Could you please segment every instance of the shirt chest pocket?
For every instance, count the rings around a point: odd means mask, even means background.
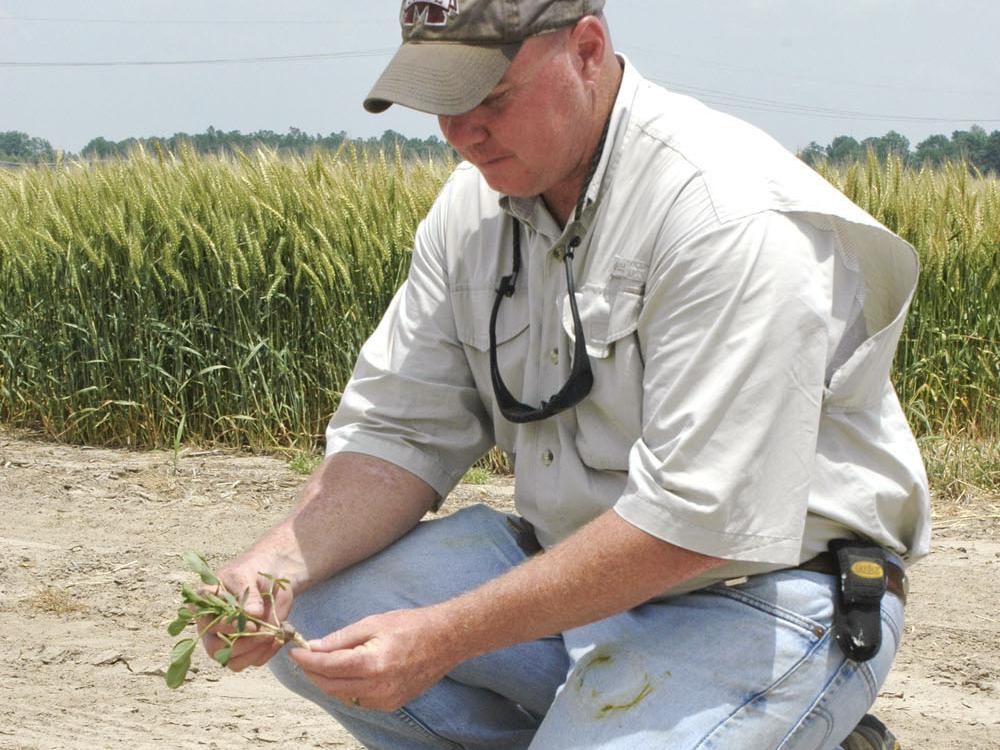
[[[594,385],[589,396],[576,407],[578,427],[575,442],[581,461],[593,470],[627,471],[629,449],[641,435],[643,403],[643,382],[644,362],[637,332],[643,305],[644,273],[641,279],[624,275],[616,270],[606,283],[586,283],[575,295],[594,377]],[[572,351],[575,333],[569,298],[566,294],[562,301],[562,325],[566,338],[568,352]]]
[[[642,306],[642,291],[614,289],[610,286],[599,286],[589,284],[575,294],[588,352],[591,358],[603,359],[609,357],[616,342],[636,331]],[[562,327],[570,341],[575,343],[575,329],[568,293],[562,300]]]
[[[451,297],[457,338],[465,345],[480,352],[488,352],[490,344],[489,336],[491,312],[496,300],[496,290],[488,288],[459,288],[451,291]],[[512,299],[504,299],[499,310],[496,325],[496,339],[498,347],[515,338],[529,326],[529,311],[522,293],[516,293]]]

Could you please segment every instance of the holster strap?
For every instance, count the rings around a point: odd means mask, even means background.
[[[908,581],[905,571],[898,565],[891,561],[886,561],[884,566],[886,573],[886,591],[895,594],[905,606],[908,590]],[[799,565],[798,569],[812,572],[816,572],[833,575],[839,575],[839,571],[834,554],[828,551],[821,553],[815,557]]]

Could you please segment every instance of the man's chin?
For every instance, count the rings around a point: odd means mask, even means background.
[[[519,176],[504,172],[504,170],[495,168],[496,162],[489,164],[477,167],[484,179],[491,188],[499,193],[513,197],[522,198],[532,198],[538,195],[540,191],[534,186],[529,184],[523,175]]]

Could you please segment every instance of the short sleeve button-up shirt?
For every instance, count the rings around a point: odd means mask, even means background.
[[[829,538],[864,535],[912,560],[928,552],[929,502],[922,460],[887,376],[917,276],[916,255],[910,248],[759,130],[645,81],[625,59],[625,73],[613,111],[608,140],[580,217],[561,229],[540,200],[499,196],[470,164],[458,165],[416,234],[411,271],[366,345],[327,432],[327,452],[354,451],[381,457],[420,476],[444,498],[474,460],[495,444],[514,458],[517,511],[534,525],[542,546],[553,545],[608,509],[660,539],[730,562],[687,588],[796,564],[823,550]],[[584,238],[573,259],[578,305],[595,381],[590,395],[574,408],[538,423],[506,422],[494,402],[489,365],[489,319],[499,279],[511,271],[513,216],[521,226],[523,260],[516,291],[501,307],[497,322],[498,362],[504,381],[520,401],[537,404],[560,389],[572,366],[573,336],[562,258],[567,242],[578,233]]]

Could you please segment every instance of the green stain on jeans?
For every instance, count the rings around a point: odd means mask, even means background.
[[[648,674],[645,674],[643,684],[637,694],[629,700],[618,703],[610,704],[606,704],[597,711],[595,718],[600,719],[605,718],[611,714],[629,710],[640,703],[652,692],[653,688],[650,680]]]

